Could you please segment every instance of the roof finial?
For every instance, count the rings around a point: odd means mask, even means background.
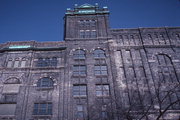
[[[74,5],[76,9],[78,6],[78,4],[77,4]]]

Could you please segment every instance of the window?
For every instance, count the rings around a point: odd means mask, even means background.
[[[86,93],[87,95],[86,90],[86,85],[74,85],[73,88],[73,96],[76,97],[86,97]]]
[[[96,30],[92,30],[91,33],[91,38],[96,38],[97,36]]]
[[[95,65],[95,69],[94,67],[95,71],[94,69],[95,75],[107,75],[107,66],[105,65]]]
[[[105,58],[105,52],[104,51],[100,49],[96,49],[94,52],[94,58]]]
[[[52,79],[48,78],[49,77],[45,77],[43,78],[39,80],[38,79],[37,86],[39,87],[43,87],[41,88],[46,87],[53,87],[53,83]]]
[[[56,57],[51,57],[53,58],[48,58],[42,59],[44,58],[39,58],[37,62],[37,67],[53,67],[57,66],[57,62],[58,62]]]
[[[89,20],[85,20],[85,24],[87,27],[90,26],[90,21]]]
[[[1,119],[3,115],[4,117],[7,117],[8,116],[8,117],[15,116],[15,111],[16,111],[16,104],[9,103],[9,104],[0,104],[0,116],[1,116]],[[2,120],[2,119],[1,120]]]
[[[86,66],[84,65],[74,65],[73,68],[73,75],[86,75]]]
[[[19,61],[20,63],[19,59],[16,59],[14,63],[14,68],[20,67],[19,66]]]
[[[97,36],[96,30],[80,30],[79,33],[79,37],[82,38],[96,38]]]
[[[26,65],[26,59],[24,57],[21,62],[21,67],[25,67]]]
[[[101,109],[100,118],[107,119],[108,117],[107,109],[107,105],[102,105]]]
[[[44,61],[44,66],[50,66],[50,58],[45,58]]]
[[[179,40],[180,39],[180,35],[178,33],[175,35],[177,40]]]
[[[85,31],[84,30],[80,30],[79,36],[80,35],[79,37],[81,38],[85,38]]]
[[[79,24],[82,28],[85,24],[84,20],[80,20],[79,23]]]
[[[79,26],[82,27],[95,27],[96,25],[96,20],[80,20],[79,22]]]
[[[74,59],[85,59],[85,52],[82,50],[76,50],[73,55]]]
[[[96,21],[95,20],[91,20],[91,26],[96,26]]]
[[[91,38],[91,31],[90,30],[86,30],[85,33],[85,38]]]
[[[51,66],[57,66],[57,58],[55,57],[53,57],[51,61]]]
[[[96,96],[109,96],[109,85],[96,85]]]
[[[83,119],[85,117],[84,112],[84,110],[83,105],[77,105],[76,108],[77,109],[76,118],[81,119]]]
[[[34,109],[33,114],[36,115],[52,115],[52,103],[35,103],[34,105]]]
[[[17,99],[17,94],[4,94],[3,97],[4,98],[3,102],[8,103],[15,103]]]
[[[11,68],[13,64],[13,60],[11,59],[9,59],[7,63],[7,67],[10,68]]]
[[[43,67],[44,66],[43,63],[44,63],[43,58],[39,58],[37,64],[38,67]]]

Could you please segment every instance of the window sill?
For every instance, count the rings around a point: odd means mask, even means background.
[[[87,96],[72,96],[76,99],[81,98],[87,98]]]
[[[52,113],[51,115],[33,115],[35,114],[31,115],[36,118],[48,118],[52,117]]]
[[[54,89],[54,87],[37,87],[36,90],[50,90]]]
[[[86,75],[72,75],[72,77],[86,77]]]
[[[97,77],[107,77],[109,75],[94,75]]]
[[[111,95],[103,96],[98,96],[96,95],[97,98],[109,98],[110,96]]]

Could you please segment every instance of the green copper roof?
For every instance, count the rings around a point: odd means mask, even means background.
[[[26,48],[30,48],[32,46],[28,45],[23,45],[19,46],[10,46],[9,49],[19,49]]]
[[[95,6],[88,4],[84,4],[80,6],[79,7],[76,3],[75,6],[75,8],[74,9],[70,9],[68,8],[66,12],[66,15],[71,15],[80,14],[81,15],[86,14],[84,15],[89,14],[109,14],[108,8],[107,7],[99,8],[98,4],[96,2]]]
[[[84,4],[78,7],[81,8],[89,8],[96,7],[92,5],[85,3],[87,4]]]
[[[95,10],[79,10],[78,13],[80,14],[84,14],[95,13]]]

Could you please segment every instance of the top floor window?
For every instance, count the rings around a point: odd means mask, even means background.
[[[82,27],[95,27],[96,25],[96,20],[80,20],[79,22],[79,26]]]
[[[37,85],[39,87],[43,87],[41,88],[46,87],[53,87],[53,83],[52,79],[51,79],[47,77],[43,77],[45,78],[40,78],[42,79],[38,80]]]
[[[22,67],[20,68],[26,67],[27,59],[25,58],[16,58],[14,59],[10,58],[9,60],[8,58],[7,65],[5,65],[9,68],[13,68],[11,67],[16,68]]]
[[[78,49],[80,50],[76,50],[73,55],[74,59],[85,59],[85,51]]]
[[[37,62],[37,67],[53,67],[57,66],[57,63],[58,61],[56,57],[52,57],[54,58],[39,58]]]
[[[104,51],[100,49],[96,49],[94,52],[94,58],[105,58],[105,52]]]

